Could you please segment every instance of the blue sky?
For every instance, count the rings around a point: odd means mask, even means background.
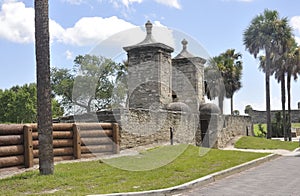
[[[266,9],[275,9],[279,12],[281,17],[288,17],[291,25],[294,29],[294,34],[300,44],[300,0],[294,0],[175,0],[49,0],[50,8],[51,58],[51,66],[71,68],[73,64],[73,60],[76,55],[88,53],[102,41],[118,32],[138,26],[143,26],[147,20],[151,20],[154,24],[167,27],[187,34],[203,46],[210,56],[216,56],[228,49],[232,48],[243,54],[244,69],[242,82],[244,87],[234,95],[234,108],[243,113],[245,106],[249,104],[255,109],[265,110],[264,74],[258,70],[258,62],[246,51],[242,43],[242,34],[250,23],[251,19]],[[34,30],[34,19],[33,0],[18,1],[14,0],[0,0],[0,53],[1,57],[0,70],[0,89],[10,88],[14,85],[35,82]],[[274,79],[271,83],[271,109],[280,109],[280,87]],[[292,84],[292,107],[296,108],[300,98],[300,82]],[[228,112],[230,102],[226,102]]]

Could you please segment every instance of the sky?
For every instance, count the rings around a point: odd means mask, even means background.
[[[287,17],[297,41],[300,45],[300,0],[294,0],[173,0],[49,0],[49,5],[51,52],[51,66],[61,68],[72,68],[74,58],[78,55],[88,54],[100,47],[105,45],[105,41],[110,40],[115,34],[143,26],[148,19],[156,26],[164,28],[166,32],[177,32],[182,35],[175,42],[175,54],[179,49],[181,37],[187,37],[190,44],[190,52],[197,56],[207,58],[206,53],[211,57],[216,56],[228,49],[234,49],[243,55],[243,70],[242,87],[234,96],[234,109],[238,109],[242,115],[246,105],[250,105],[257,110],[265,110],[265,91],[264,74],[258,69],[259,61],[247,52],[243,43],[243,33],[254,17],[261,13],[266,9],[277,10],[281,17]],[[36,82],[35,69],[34,26],[34,0],[0,0],[0,89],[7,89],[15,85],[21,85]],[[281,109],[281,104],[280,86],[272,76],[271,85],[271,109]],[[292,82],[292,108],[297,109],[297,102],[300,102],[300,82]],[[229,111],[230,106],[228,99],[225,103],[225,111]],[[164,42],[164,37],[160,37],[158,32],[157,40]],[[198,51],[205,49],[206,55]],[[118,54],[114,51],[113,59]],[[131,36],[136,39],[140,37]],[[130,38],[130,33],[126,34]],[[109,48],[104,48],[106,52]]]

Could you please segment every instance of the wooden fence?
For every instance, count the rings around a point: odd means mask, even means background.
[[[79,124],[63,123],[59,123],[57,124],[53,124],[53,141],[54,161],[70,160],[83,158],[87,158],[110,154],[115,154],[119,153],[119,128],[117,123],[83,123]],[[31,124],[23,125],[19,124],[5,125],[1,124],[0,127],[0,168],[15,167],[23,167],[27,168],[31,167],[35,164],[38,164],[38,158],[39,154],[38,147],[38,132],[36,124]]]

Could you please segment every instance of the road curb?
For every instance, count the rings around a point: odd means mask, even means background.
[[[110,194],[97,194],[97,196],[143,196],[145,195],[150,196],[154,195],[156,196],[165,195],[169,195],[174,194],[178,192],[182,192],[184,190],[190,189],[197,186],[203,186],[226,177],[240,172],[259,165],[263,163],[274,159],[280,157],[280,155],[275,154],[271,154],[254,160],[253,160],[236,166],[231,168],[214,173],[200,178],[180,185],[168,188],[155,190],[146,191],[138,192],[116,193]]]

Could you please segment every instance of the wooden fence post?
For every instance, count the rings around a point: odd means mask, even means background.
[[[33,149],[32,138],[32,128],[29,126],[25,125],[23,128],[24,134],[24,162],[25,168],[28,168],[33,167],[34,163]]]
[[[80,131],[80,127],[79,127],[75,124],[73,124],[73,149],[74,147],[73,152],[75,160],[76,159],[80,159],[81,157],[81,142]]]
[[[113,151],[115,154],[119,154],[120,152],[120,140],[119,129],[119,125],[117,123],[113,123],[112,127],[113,137],[113,143],[114,141],[113,147]]]

